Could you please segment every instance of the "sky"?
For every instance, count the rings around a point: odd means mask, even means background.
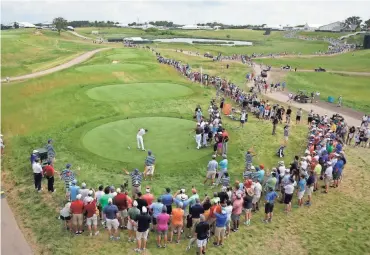
[[[350,16],[359,16],[364,20],[370,19],[370,0],[366,1],[320,1],[316,0],[306,1],[295,0],[287,1],[264,1],[260,0],[252,1],[230,1],[225,0],[219,1],[196,0],[182,1],[173,0],[169,1],[140,0],[130,1],[113,1],[105,0],[96,1],[78,0],[62,1],[58,0],[40,1],[31,0],[25,1],[1,0],[1,23],[6,24],[14,21],[35,23],[51,21],[56,17],[62,17],[68,20],[109,20],[122,23],[128,23],[136,21],[143,22],[162,20],[172,21],[177,24],[192,24],[218,21],[222,23],[238,25],[247,24],[289,25],[312,24],[318,24],[322,25],[337,21],[341,21]]]

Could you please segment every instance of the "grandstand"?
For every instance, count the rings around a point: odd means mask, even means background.
[[[356,30],[357,26],[358,25],[354,25],[350,24],[351,25],[346,24],[343,22],[338,21],[325,25],[321,26],[316,30],[314,31],[325,32],[352,32]]]

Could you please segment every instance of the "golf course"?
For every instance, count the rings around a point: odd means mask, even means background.
[[[47,192],[47,181],[43,181],[44,192],[36,193],[29,158],[33,150],[46,146],[48,139],[52,139],[56,154],[54,168],[59,174],[69,162],[79,184],[85,182],[89,188],[97,189],[99,185],[118,187],[128,181],[131,186],[130,176],[124,173],[123,169],[131,171],[137,167],[142,173],[147,152],[137,149],[136,134],[140,128],[149,129],[144,138],[145,148],[152,151],[156,158],[155,174],[152,181],[144,180],[140,187],[150,186],[153,194],[158,198],[168,186],[173,193],[184,187],[189,193],[194,185],[201,199],[220,190],[216,187],[203,185],[208,163],[212,158],[214,145],[196,150],[194,110],[199,104],[206,117],[210,101],[216,97],[216,88],[192,82],[170,65],[158,63],[154,49],[164,57],[187,63],[194,70],[231,81],[247,92],[246,73],[253,73],[253,68],[236,60],[215,61],[202,55],[207,52],[224,55],[281,52],[296,53],[301,52],[300,56],[254,59],[255,63],[279,68],[287,64],[298,68],[297,72],[282,71],[272,82],[287,82],[286,93],[300,90],[321,92],[320,99],[325,102],[329,96],[336,98],[343,95],[343,108],[349,108],[361,115],[370,113],[370,76],[333,73],[304,72],[319,67],[332,71],[370,73],[370,50],[361,49],[331,56],[311,56],[315,52],[328,49],[328,42],[284,38],[284,32],[273,32],[269,35],[263,35],[264,31],[244,29],[227,29],[219,31],[184,31],[174,30],[172,34],[156,34],[136,29],[87,27],[76,29],[76,33],[93,38],[92,31],[98,30],[104,39],[120,36],[138,36],[150,39],[183,37],[251,41],[254,46],[225,46],[178,43],[157,43],[129,48],[120,43],[94,43],[90,40],[84,40],[66,31],[61,32],[30,29],[12,29],[2,32],[1,78],[19,76],[49,69],[70,61],[84,53],[97,49],[105,48],[84,61],[62,70],[38,77],[2,83],[1,101],[2,105],[1,132],[6,146],[2,160],[2,187],[19,226],[35,254],[135,254],[135,244],[127,242],[127,230],[120,230],[120,241],[110,241],[105,229],[99,224],[100,234],[91,238],[86,232],[79,236],[65,230],[64,223],[57,218],[66,201],[64,182],[56,176],[54,193]],[[253,213],[252,224],[248,226],[241,225],[240,230],[228,237],[222,247],[207,246],[207,254],[217,255],[228,254],[370,254],[370,197],[368,191],[370,187],[370,157],[369,148],[345,146],[347,160],[341,186],[325,194],[318,191],[314,193],[312,207],[294,207],[289,215],[284,212],[284,205],[276,203],[272,224],[263,224],[264,210]],[[278,125],[275,136],[271,136],[272,126],[269,121],[260,121],[251,112],[243,129],[239,123],[223,115],[222,124],[229,134],[227,158],[231,186],[236,180],[243,181],[245,154],[251,147],[256,154],[253,160],[254,165],[264,164],[267,175],[280,159],[276,155],[276,151],[284,142],[284,125]],[[285,163],[287,167],[296,155],[302,155],[307,145],[307,112],[303,113],[301,125],[292,120],[298,107],[292,107],[293,112],[288,145],[285,150]],[[166,249],[156,248],[155,233],[150,233],[145,254],[184,254],[188,241],[185,235],[179,244],[169,243]],[[288,103],[260,94],[262,99],[288,107]],[[182,53],[176,50],[199,52],[199,56]],[[234,101],[227,98],[225,102],[239,108]],[[296,205],[296,195],[291,202]],[[311,36],[306,31],[303,36]],[[194,248],[189,254],[195,254]]]

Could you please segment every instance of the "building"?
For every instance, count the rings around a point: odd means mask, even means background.
[[[4,26],[12,28],[14,28],[14,24],[17,23],[20,29],[21,28],[35,28],[37,27],[33,24],[28,22],[22,22],[14,21],[16,22],[12,22]]]
[[[338,21],[322,26],[321,26],[316,30],[314,31],[327,32],[352,32],[356,30],[357,26],[358,25],[348,24],[343,23],[345,22]]]
[[[199,30],[199,26],[195,25],[183,25],[185,26],[180,27],[180,29],[189,30]]]

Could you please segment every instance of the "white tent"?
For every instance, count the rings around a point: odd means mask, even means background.
[[[18,23],[20,28],[35,28],[36,26],[35,25],[28,22],[16,22]]]

